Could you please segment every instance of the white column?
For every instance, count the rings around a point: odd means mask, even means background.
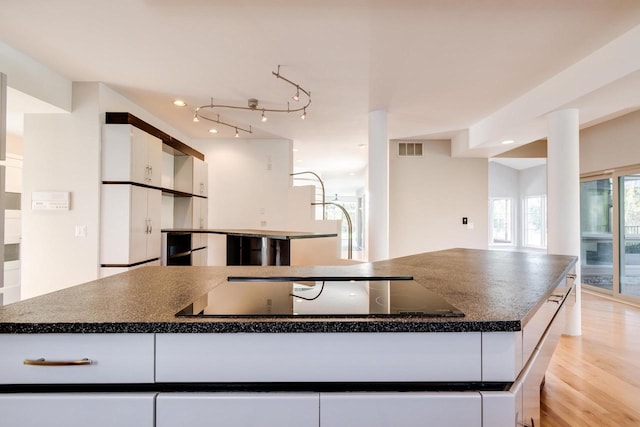
[[[368,158],[368,235],[369,261],[376,261],[388,259],[389,253],[388,187],[389,149],[387,130],[387,111],[376,110],[369,113],[369,135]]]
[[[548,140],[547,181],[547,204],[548,208],[547,249],[548,254],[555,254],[580,256],[580,180],[579,157],[579,118],[577,109],[568,109],[554,112],[548,115],[549,134]],[[581,311],[580,260],[576,266],[576,288],[577,300],[573,310],[570,314],[565,333],[569,335],[581,335]]]

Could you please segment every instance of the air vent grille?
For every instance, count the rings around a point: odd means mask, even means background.
[[[422,142],[398,142],[398,157],[420,157],[423,155]]]

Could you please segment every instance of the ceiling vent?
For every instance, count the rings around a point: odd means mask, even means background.
[[[398,157],[423,157],[423,147],[421,142],[398,142]]]

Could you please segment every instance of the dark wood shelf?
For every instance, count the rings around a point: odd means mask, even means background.
[[[205,159],[204,154],[192,148],[175,138],[171,136],[133,115],[125,112],[107,112],[105,120],[106,124],[128,124],[136,127],[162,140],[164,144],[186,155],[189,155],[204,161]]]

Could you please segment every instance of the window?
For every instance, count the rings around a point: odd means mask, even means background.
[[[492,242],[494,244],[501,244],[508,245],[513,244],[513,229],[512,200],[508,198],[498,198],[492,200],[491,206]]]
[[[539,248],[546,248],[546,195],[525,197],[523,205],[523,223],[524,227],[523,234],[523,246]]]

